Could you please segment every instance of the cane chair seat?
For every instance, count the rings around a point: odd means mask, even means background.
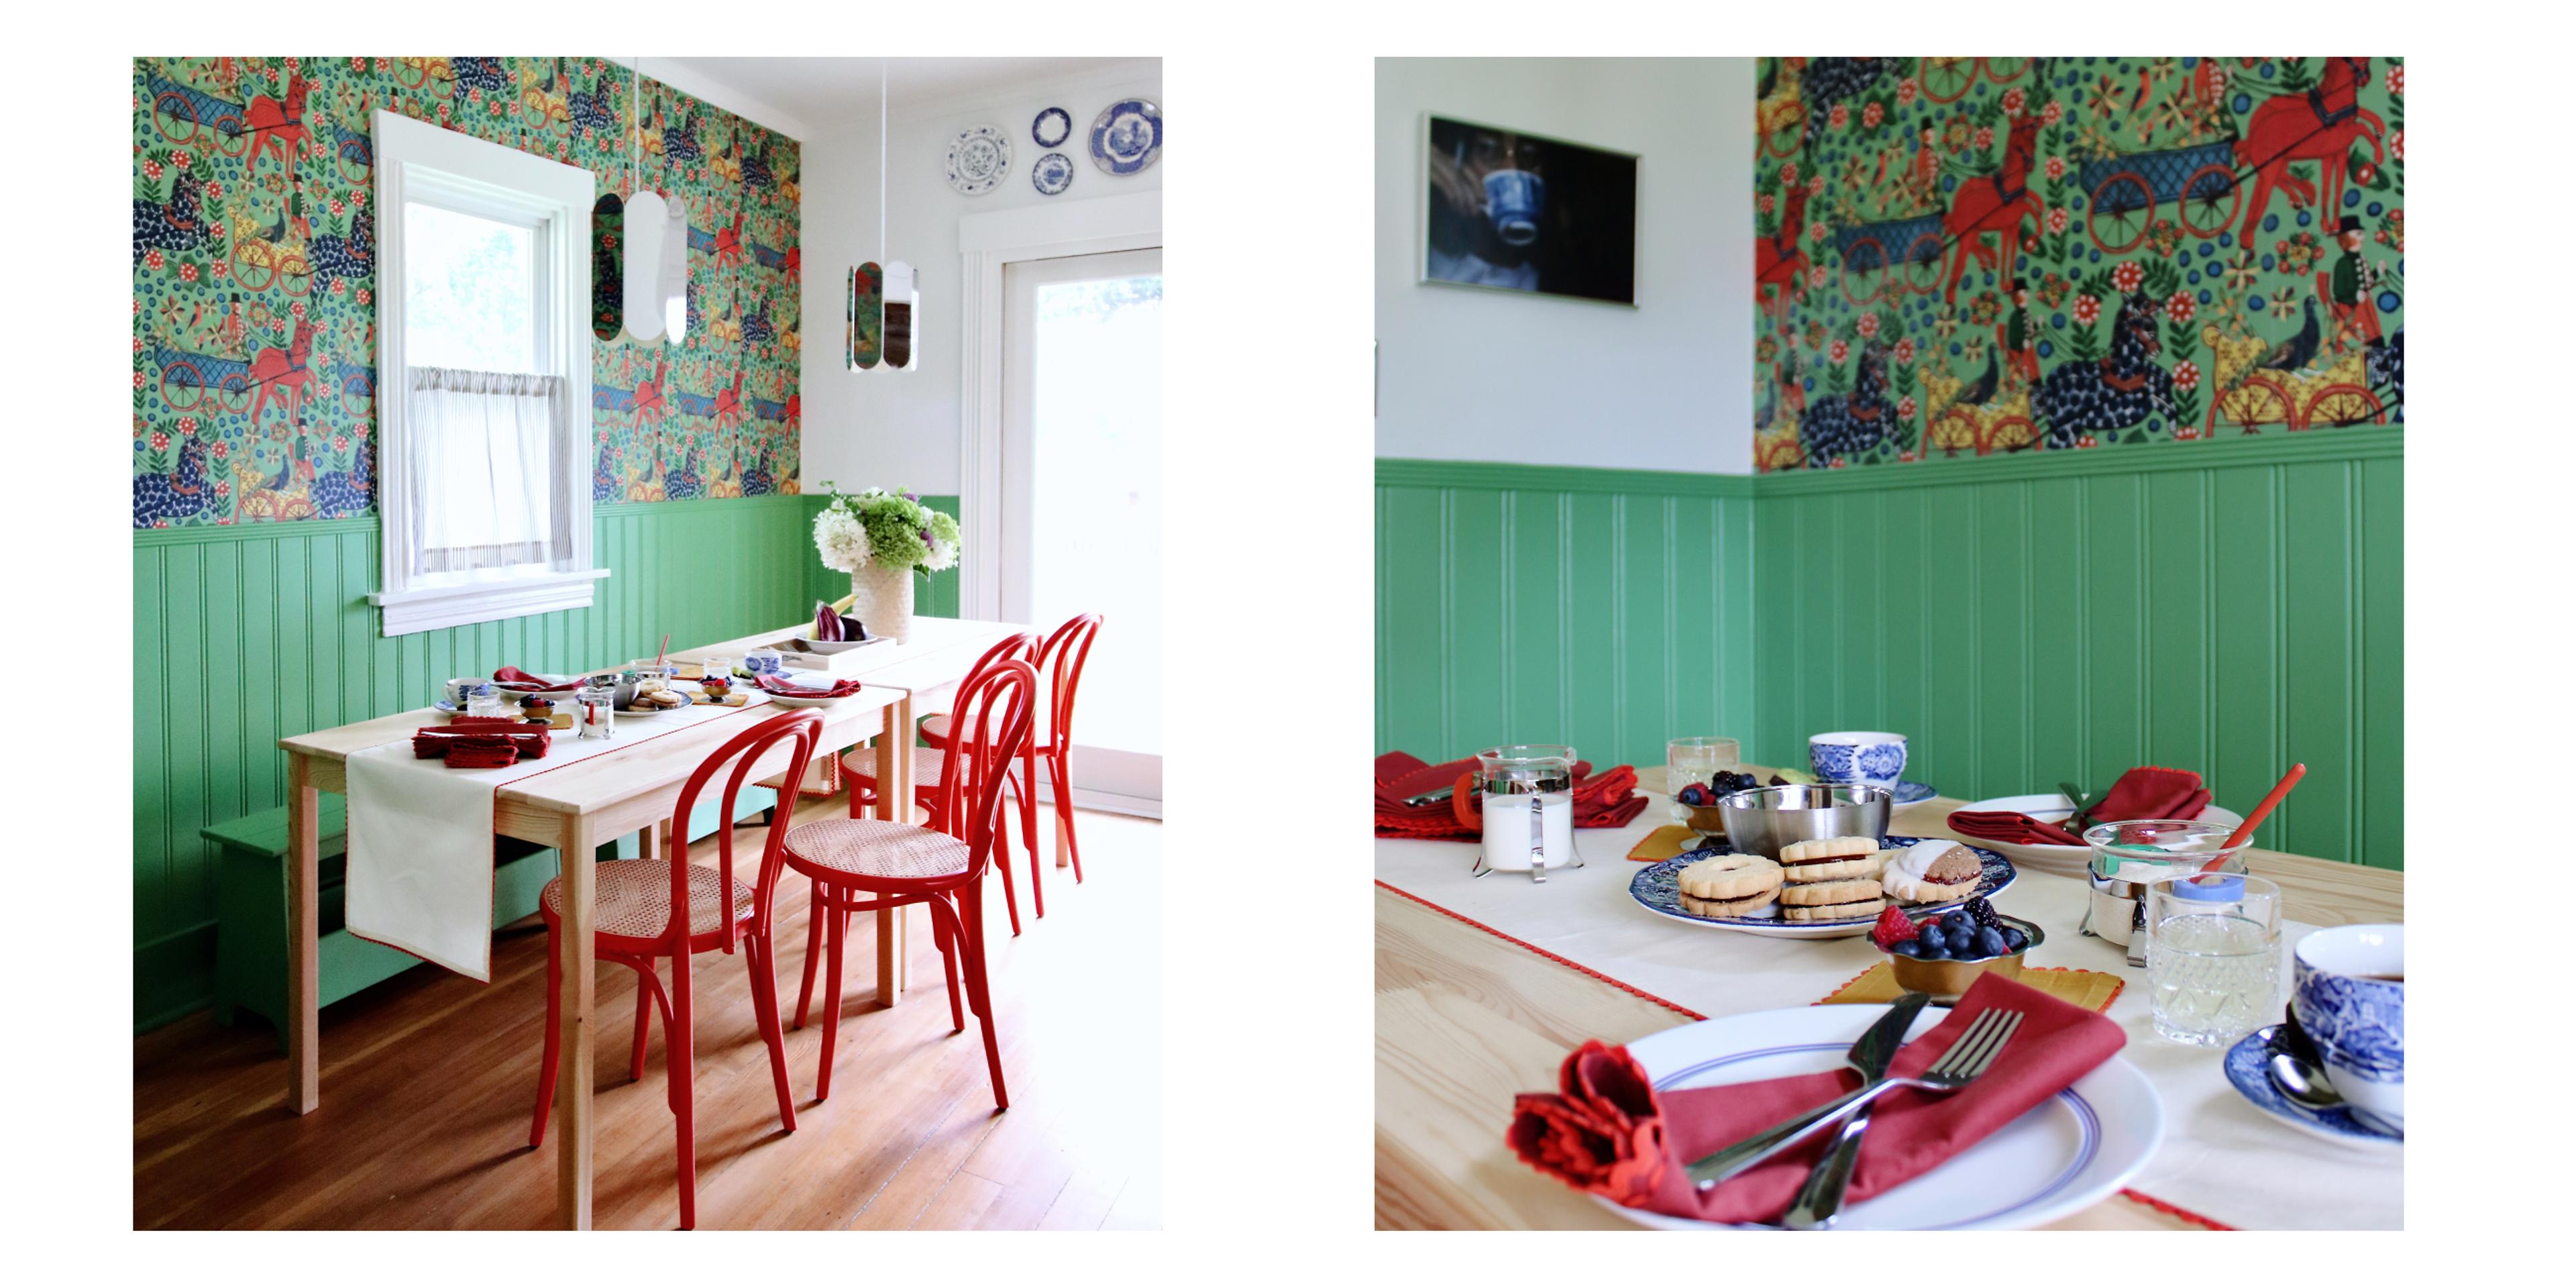
[[[915,762],[914,779],[916,790],[921,791],[935,787],[944,781],[946,753],[940,749],[931,747],[916,747],[914,751]],[[877,766],[877,751],[875,747],[861,746],[843,753],[841,763],[845,771],[872,784],[880,777]]]
[[[795,827],[785,839],[790,864],[813,873],[918,881],[964,876],[970,864],[971,850],[967,841],[939,832],[894,821],[862,818],[821,820]]]
[[[642,939],[658,938],[666,932],[670,919],[671,876],[668,862],[657,859],[602,861],[595,866],[595,931],[600,934]],[[713,868],[692,864],[688,870],[691,936],[721,931],[724,902],[718,896],[722,875]],[[732,917],[738,922],[750,919],[755,902],[754,888],[738,880],[733,885],[730,902]],[[544,887],[542,905],[550,921],[562,914],[562,881],[560,876]]]

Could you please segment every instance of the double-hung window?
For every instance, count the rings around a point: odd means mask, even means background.
[[[591,605],[594,580],[607,574],[590,563],[591,332],[587,320],[594,179],[591,172],[381,111],[375,116],[378,244],[379,388],[383,586],[371,599],[383,608],[385,636]]]

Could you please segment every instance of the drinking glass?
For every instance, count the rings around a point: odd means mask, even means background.
[[[2263,878],[2239,873],[2179,873],[2145,881],[2146,968],[2153,1025],[2159,1036],[2190,1045],[2224,1048],[2268,1021],[2279,1012],[2281,948],[2281,893],[2278,885]]]
[[[1717,772],[1739,770],[1741,766],[1738,739],[1723,737],[1685,737],[1668,742],[1667,756],[1666,791],[1676,794],[1685,786],[1695,782],[1705,787]],[[1703,807],[1704,814],[1675,802],[1671,806],[1671,817],[1677,822],[1705,835],[1723,833],[1713,808]],[[1708,822],[1709,827],[1704,829],[1694,825],[1694,818]]]

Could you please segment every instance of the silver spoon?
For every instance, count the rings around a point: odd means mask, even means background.
[[[2271,1082],[2288,1099],[2304,1108],[2321,1112],[2346,1107],[2345,1099],[2332,1088],[2322,1072],[2306,1062],[2286,1053],[2275,1053],[2267,1062],[2266,1069]]]

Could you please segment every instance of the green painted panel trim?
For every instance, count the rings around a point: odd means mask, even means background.
[[[1756,490],[1753,476],[1464,461],[1380,458],[1375,461],[1375,482],[1378,487],[1446,488],[1598,494],[1642,494],[1713,497],[1750,497]]]
[[[1756,476],[1752,492],[1762,497],[1827,492],[1866,491],[2103,475],[2135,475],[2168,472],[2403,457],[2404,426],[2390,425],[2215,439],[2197,443],[2121,445],[2078,451],[2036,452],[1978,458],[1970,457],[1841,470],[1804,470]]]

